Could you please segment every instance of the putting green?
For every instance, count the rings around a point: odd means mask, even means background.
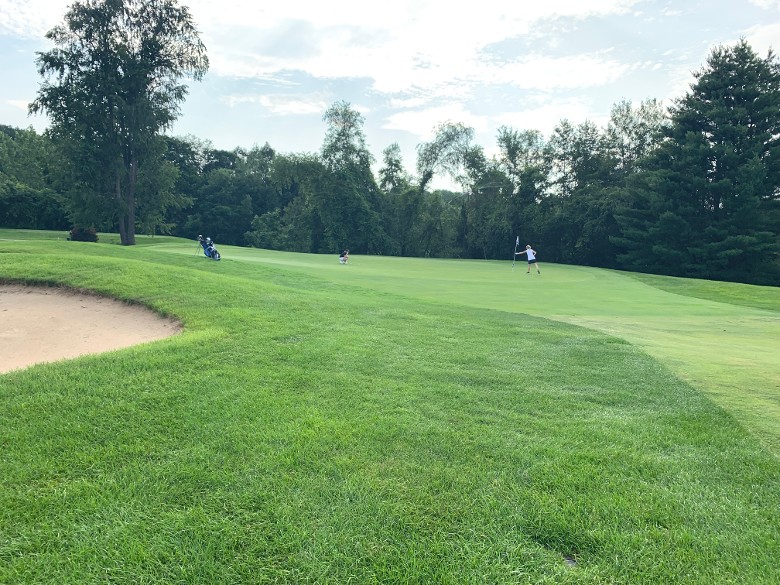
[[[710,395],[712,399],[730,412],[780,457],[780,311],[763,310],[670,293],[642,282],[626,273],[586,267],[541,264],[542,275],[526,274],[526,264],[518,261],[513,271],[509,262],[448,260],[361,256],[352,256],[348,266],[339,265],[337,256],[322,256],[226,247],[222,258],[246,262],[282,265],[288,269],[305,271],[337,283],[441,302],[538,316],[587,327],[625,340],[640,347],[664,363],[681,378]],[[181,246],[163,245],[155,249],[186,253]]]

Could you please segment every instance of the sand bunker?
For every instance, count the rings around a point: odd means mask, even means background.
[[[181,331],[181,325],[176,321],[163,318],[146,308],[127,304],[116,300],[62,289],[11,285],[0,285],[0,343],[3,349],[0,359],[0,374],[37,363],[48,362],[127,347],[168,337]]]

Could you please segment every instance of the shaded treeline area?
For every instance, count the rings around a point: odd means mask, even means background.
[[[607,127],[561,121],[548,138],[537,131],[501,127],[496,135],[498,154],[488,158],[482,146],[473,143],[473,129],[454,122],[440,124],[432,141],[418,146],[414,175],[407,172],[397,143],[384,148],[382,161],[373,160],[363,134],[363,117],[346,102],[335,102],[324,115],[328,130],[318,153],[277,153],[270,144],[224,151],[197,137],[155,136],[137,170],[135,222],[139,232],[193,238],[203,232],[220,243],[313,253],[335,253],[344,246],[359,254],[499,259],[511,260],[516,236],[538,249],[541,261],[597,266],[644,272],[764,284],[780,285],[780,65],[773,53],[760,58],[744,40],[731,47],[714,47],[704,67],[695,74],[688,93],[666,108],[654,99],[636,105],[625,101],[614,105]],[[89,149],[51,131],[39,136],[34,130],[0,126],[0,227],[56,230],[88,225],[102,231],[117,231],[118,215],[77,157],[89,155]],[[434,176],[449,175],[461,188],[456,192],[429,189]]]

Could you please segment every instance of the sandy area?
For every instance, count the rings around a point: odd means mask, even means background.
[[[0,343],[2,350],[0,357],[0,374],[41,362],[49,362],[122,348],[171,336],[181,331],[181,325],[175,321],[166,319],[143,307],[131,305],[112,299],[55,288],[0,285]]]

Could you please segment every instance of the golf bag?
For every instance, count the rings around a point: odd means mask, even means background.
[[[203,236],[199,234],[198,240],[203,249],[204,255],[209,258],[218,261],[221,259],[221,256],[210,237],[203,238]]]

